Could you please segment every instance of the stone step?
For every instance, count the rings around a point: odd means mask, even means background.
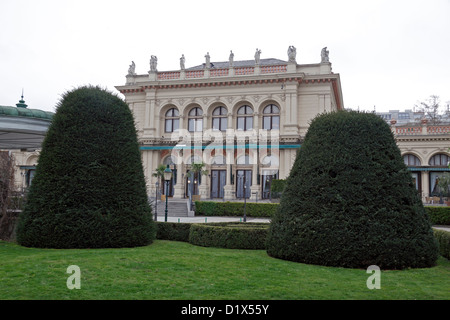
[[[169,199],[168,202],[168,216],[175,217],[187,217],[188,215],[188,202],[184,200],[173,200]],[[163,215],[165,215],[165,211],[166,205],[165,201],[158,201],[157,208],[157,212],[158,216]],[[153,202],[152,204],[153,214],[155,211],[155,207]]]

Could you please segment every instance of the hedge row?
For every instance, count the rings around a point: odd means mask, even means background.
[[[185,223],[157,222],[157,239],[188,242],[195,245],[210,247],[216,247],[234,249],[265,249],[265,245],[269,224],[259,223],[249,223],[233,222],[213,223],[197,224]]]
[[[269,217],[273,216],[277,208],[278,204],[274,203],[257,203],[247,202],[246,204],[243,202],[224,202],[202,201],[195,201],[195,207],[196,215],[215,216],[244,216],[244,204],[245,206],[246,216],[251,217]]]
[[[242,216],[244,212],[244,202],[223,202],[201,201],[195,201],[196,215],[213,216]],[[246,215],[250,217],[267,217],[269,218],[273,216],[279,204],[277,203],[246,203]],[[425,206],[425,209],[433,225],[450,225],[450,207],[440,206],[433,207],[431,206]]]
[[[440,254],[444,257],[448,259],[450,259],[450,232],[442,230],[438,230],[434,229],[434,235],[437,240],[439,244],[439,246]]]
[[[450,225],[450,207],[442,206],[438,206],[434,207],[430,206],[425,206],[425,209],[429,217],[432,224],[437,225]]]
[[[223,223],[194,224],[188,223],[157,222],[157,239],[188,242],[195,245],[210,247],[217,247],[235,249],[265,249],[265,246],[269,224],[257,223],[242,223],[238,222],[232,223],[227,222]],[[450,232],[434,229],[434,235],[439,243],[440,253],[445,258],[450,259]]]
[[[232,249],[265,249],[265,246],[269,224],[260,223],[212,223],[210,224],[193,224],[190,230],[189,241],[191,244],[208,247],[216,247]]]

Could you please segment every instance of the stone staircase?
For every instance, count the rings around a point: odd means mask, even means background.
[[[190,213],[188,210],[188,200],[182,199],[175,199],[169,198],[168,201],[168,216],[173,217],[184,217],[193,216],[193,212]],[[165,201],[158,200],[157,205],[157,209],[156,207],[158,217],[163,216],[165,216],[165,209],[166,205]],[[154,216],[155,210],[155,203],[153,200],[152,205],[152,212]]]

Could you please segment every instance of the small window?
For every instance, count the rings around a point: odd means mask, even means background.
[[[196,107],[189,111],[188,126],[188,131],[193,132],[201,132],[203,129],[203,113],[201,108],[197,107]]]
[[[246,105],[244,105],[238,109],[237,126],[237,130],[241,130],[245,131],[252,130],[253,128],[253,110],[250,106]]]
[[[213,112],[212,125],[213,130],[220,131],[226,131],[228,123],[227,122],[227,109],[224,107],[220,106],[220,107],[215,108]]]
[[[275,105],[273,104],[269,104],[271,105],[266,106],[263,111],[263,129],[268,130],[279,130],[280,126],[280,118],[279,114],[280,112],[279,108]]]
[[[168,110],[165,115],[165,132],[175,132],[179,130],[179,113],[177,109],[176,108],[172,108]]]

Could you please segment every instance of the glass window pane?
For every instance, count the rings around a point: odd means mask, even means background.
[[[201,132],[202,130],[202,119],[196,119],[196,130],[197,132]]]
[[[195,124],[194,119],[189,119],[188,122],[188,131],[193,132],[195,128]]]
[[[273,129],[278,130],[280,126],[280,117],[278,116],[273,116],[272,119],[272,128],[270,129]]]
[[[173,131],[178,131],[179,129],[179,119],[175,119],[171,120],[173,121]]]
[[[263,118],[263,129],[269,130],[271,129],[270,118],[272,117],[266,116],[264,117]]]
[[[220,130],[220,118],[213,118],[213,130]]]
[[[246,126],[245,130],[251,130],[253,127],[253,117],[246,117]]]
[[[244,130],[244,119],[246,118],[242,117],[238,117],[237,120],[237,130]]]
[[[221,125],[220,126],[220,130],[225,131],[226,131],[227,127],[227,119],[225,116],[224,118],[220,118]]]
[[[165,121],[165,132],[171,132],[173,131],[172,124],[172,120],[168,119],[166,120]]]
[[[240,114],[245,114],[245,107],[247,106],[243,106],[239,108],[237,113]]]

